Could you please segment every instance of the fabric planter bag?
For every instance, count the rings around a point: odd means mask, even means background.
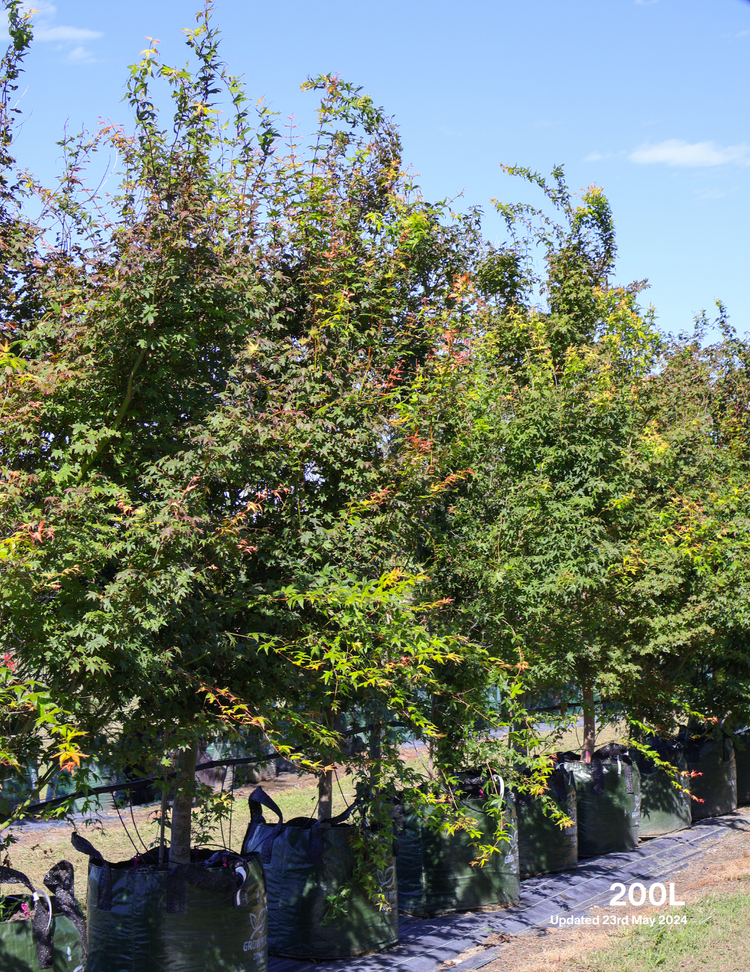
[[[721,733],[689,736],[685,744],[685,753],[690,771],[700,774],[691,778],[691,792],[696,799],[691,800],[692,821],[733,812],[738,806],[737,789],[737,774],[734,750],[731,739]]]
[[[640,838],[647,839],[680,831],[691,827],[691,793],[675,788],[672,776],[639,753],[636,757],[641,779],[641,799]],[[671,763],[680,773],[687,774],[688,766],[681,743],[674,741],[657,740],[648,740],[648,745],[657,752],[660,758]],[[677,778],[681,785],[688,787],[689,777],[684,775]]]
[[[87,972],[267,972],[266,896],[261,864],[257,855],[239,855],[228,852],[194,852],[195,863],[158,870],[156,851],[118,864],[105,862],[89,843],[76,834],[75,847],[90,856],[87,901],[89,955]]]
[[[4,972],[41,972],[46,969],[55,972],[86,972],[86,938],[85,921],[73,895],[73,867],[68,861],[62,861],[51,869],[45,877],[45,885],[55,893],[53,897],[35,890],[25,874],[6,867],[0,867],[0,884],[22,884],[32,893],[0,897],[0,969]]]
[[[606,854],[632,851],[638,843],[640,815],[640,773],[628,753],[627,746],[613,744],[595,751],[588,765],[575,753],[565,753],[558,757],[572,773],[577,794],[578,858],[592,857]]]
[[[745,805],[750,804],[750,729],[746,728],[734,735],[734,746],[737,782],[737,799],[738,805]]]
[[[356,829],[344,823],[352,808],[332,820],[320,822],[307,818],[297,818],[285,823],[281,811],[261,787],[256,787],[249,799],[251,818],[243,844],[243,853],[257,852],[261,855],[267,883],[269,952],[274,955],[317,961],[347,958],[383,949],[395,944],[398,939],[397,896],[394,861],[377,874],[378,882],[390,905],[390,911],[381,911],[369,898],[364,888],[353,882],[355,860],[351,841]],[[351,889],[345,903],[346,912],[327,921],[327,898],[348,885]],[[277,824],[266,823],[262,813],[264,805],[278,817]]]
[[[518,822],[518,843],[520,880],[538,875],[562,871],[576,866],[578,858],[577,795],[572,772],[564,766],[557,766],[548,779],[548,797],[573,821],[572,826],[563,828],[545,813],[541,799],[522,793],[516,795],[516,806]]]
[[[506,907],[517,903],[520,896],[517,819],[514,800],[510,794],[504,794],[503,812],[509,833],[504,848],[481,867],[472,865],[477,856],[476,842],[463,830],[452,834],[442,833],[430,825],[428,817],[406,812],[398,842],[397,868],[399,905],[406,912],[417,916],[436,915],[459,911]],[[478,791],[455,795],[462,808],[475,819],[482,834],[479,843],[495,844],[496,817],[486,812],[484,796]]]

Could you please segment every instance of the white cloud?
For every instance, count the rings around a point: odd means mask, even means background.
[[[712,167],[730,164],[750,165],[750,146],[742,145],[723,147],[712,141],[692,143],[683,140],[672,139],[654,144],[644,144],[630,154],[627,158],[638,164],[663,164],[676,167]]]
[[[79,28],[64,26],[59,26],[49,27],[41,26],[36,29],[34,34],[35,40],[45,42],[43,41],[73,42],[97,39],[103,37],[103,33],[83,28]]]
[[[76,64],[85,63],[94,63],[95,59],[89,50],[82,46],[78,46],[71,50],[66,59],[67,62]]]
[[[34,40],[40,42],[51,42],[60,45],[63,49],[67,49],[68,45],[73,45],[69,51],[66,60],[71,63],[91,63],[94,59],[90,51],[82,46],[82,42],[100,39],[104,36],[102,32],[86,28],[63,25],[57,25],[53,23],[57,13],[56,5],[46,0],[31,0],[23,5],[23,10],[32,15],[34,30]]]

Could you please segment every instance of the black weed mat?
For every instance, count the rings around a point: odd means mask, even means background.
[[[428,919],[415,919],[401,915],[399,944],[385,952],[360,958],[315,964],[280,958],[270,958],[267,972],[431,972],[468,949],[481,944],[491,933],[516,935],[548,925],[553,916],[584,916],[592,907],[606,905],[613,896],[611,884],[640,882],[646,885],[668,879],[732,833],[750,828],[750,819],[744,813],[705,819],[688,830],[676,834],[643,842],[632,852],[587,859],[570,871],[523,881],[521,902],[514,907],[489,913],[463,913]],[[499,946],[489,948],[452,968],[459,971],[478,969],[497,958],[503,949]]]

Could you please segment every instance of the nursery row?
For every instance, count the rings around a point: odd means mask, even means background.
[[[90,848],[89,935],[92,972],[143,946],[179,972],[195,953],[204,966],[261,961],[266,927],[272,951],[318,957],[385,946],[396,936],[396,904],[417,914],[511,903],[524,874],[571,866],[580,857],[631,847],[640,837],[728,807],[724,791],[685,742],[669,759],[687,759],[697,802],[626,751],[595,749],[595,712],[629,719],[628,739],[671,734],[687,718],[728,728],[750,723],[750,343],[737,337],[720,306],[713,346],[703,317],[691,335],[662,335],[640,297],[645,284],[615,282],[615,222],[599,187],[574,194],[559,167],[546,179],[527,169],[508,170],[539,205],[495,203],[508,233],[488,240],[479,210],[426,200],[408,172],[397,127],[359,88],[331,75],[307,81],[320,103],[309,139],[279,133],[275,116],[224,65],[209,1],[186,33],[189,67],[164,65],[154,43],[126,75],[131,130],[115,125],[63,138],[63,172],[52,188],[41,185],[13,159],[23,61],[34,34],[25,3],[5,0],[11,43],[0,67],[0,294],[0,830],[12,856],[11,828],[46,794],[85,794],[96,763],[103,778],[148,777],[161,797],[160,831],[154,855],[109,865]],[[196,821],[225,819],[231,796],[195,782],[203,741],[250,737],[320,780],[317,821],[253,823],[242,854],[202,855]],[[560,830],[535,799],[549,774],[539,751],[583,712],[583,760],[565,754],[548,783],[550,803],[577,825]],[[334,767],[343,767],[359,799],[352,822],[332,819]],[[206,919],[213,902],[242,956],[228,958]],[[491,790],[463,791],[456,771],[475,767]],[[380,795],[401,794],[397,855],[390,846],[393,808]],[[424,748],[427,774],[403,756],[409,740]],[[50,935],[39,901],[28,926]],[[26,927],[21,900],[11,936]],[[468,808],[481,824],[461,832]],[[729,743],[716,772],[731,771]]]
[[[392,806],[397,840],[376,875],[378,901],[357,878],[356,839],[362,832],[348,821],[351,809],[327,821],[300,818],[284,821],[280,808],[260,786],[250,796],[251,819],[240,852],[193,852],[191,863],[160,868],[156,850],[121,863],[106,862],[92,844],[74,833],[74,846],[90,856],[85,924],[74,900],[72,866],[62,861],[44,880],[53,895],[4,897],[0,956],[16,961],[24,972],[47,968],[96,972],[117,972],[126,967],[145,972],[264,972],[268,954],[316,961],[335,960],[390,947],[398,941],[398,911],[419,916],[510,906],[522,899],[522,879],[575,867],[577,859],[633,850],[639,840],[685,829],[696,819],[731,812],[739,803],[750,803],[750,749],[744,732],[735,741],[716,732],[682,741],[650,741],[662,760],[673,767],[676,777],[617,743],[596,750],[588,763],[574,753],[558,753],[545,795],[569,820],[562,828],[545,813],[542,801],[521,792],[504,791],[502,780],[465,776],[449,796],[475,821],[478,837],[461,830],[451,833],[398,801]],[[495,843],[499,818],[486,810],[486,792],[499,792],[502,802],[499,849],[483,867],[476,867],[477,843]],[[6,868],[0,875],[2,882],[25,879]],[[346,896],[336,909],[330,903],[342,889]]]

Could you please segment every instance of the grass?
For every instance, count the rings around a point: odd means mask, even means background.
[[[614,940],[608,950],[596,952],[581,967],[590,972],[688,972],[708,969],[712,972],[746,972],[750,965],[750,891],[742,891],[722,894],[710,893],[680,911],[687,919],[686,924],[672,925],[658,925],[659,915],[654,915],[658,924],[649,927],[637,926]]]
[[[77,896],[85,902],[88,858],[74,850],[70,842],[73,823],[68,827],[51,827],[34,831],[19,830],[20,840],[9,849],[8,864],[26,873],[37,887],[41,887],[44,875],[53,864],[64,858],[74,864]],[[112,812],[105,812],[97,823],[85,824],[78,823],[78,829],[102,854],[106,860],[117,861],[127,860],[158,843],[158,823],[155,818],[156,806],[135,808],[132,818],[129,810],[122,810],[122,821]],[[310,776],[285,789],[278,789],[273,781],[266,788],[282,810],[285,820],[300,816],[314,815],[317,802],[317,786]],[[210,841],[213,846],[239,850],[250,818],[247,798],[252,786],[236,792],[232,815],[231,838],[228,822],[213,828]],[[556,740],[554,749],[561,751],[581,749],[582,727],[573,727]],[[334,814],[341,812],[353,798],[349,779],[341,777],[341,787],[334,787]],[[416,769],[427,772],[427,752],[405,747],[404,756],[407,761],[417,764]],[[601,729],[597,744],[601,745],[621,737],[625,726],[606,726]],[[274,819],[271,811],[265,811],[266,819]]]
[[[9,849],[9,865],[27,874],[36,887],[42,887],[43,877],[52,865],[64,858],[74,865],[76,897],[85,904],[88,858],[75,850],[69,841],[73,823],[68,827],[52,827],[34,831],[17,831],[21,839]],[[158,842],[158,823],[155,818],[156,806],[135,808],[132,820],[129,809],[121,811],[122,820],[108,812],[97,823],[85,824],[78,822],[78,831],[98,849],[106,860],[115,861],[127,860]],[[318,798],[316,784],[300,780],[296,786],[281,790],[267,787],[286,820],[299,816],[309,816],[314,813]],[[247,787],[235,794],[232,817],[231,842],[228,822],[214,828],[211,837],[211,845],[239,850],[250,818],[247,796],[254,787]],[[348,780],[341,779],[341,790],[335,787],[333,813],[340,813],[353,799]],[[275,816],[265,809],[266,819],[275,823]]]
[[[545,749],[551,745],[553,751],[560,752],[576,751],[580,753],[583,745],[583,726],[575,725],[561,733],[557,730],[548,731],[540,734],[544,741]],[[627,725],[624,720],[615,724],[597,724],[596,747],[598,749],[613,742],[621,742],[627,738],[628,732]]]

